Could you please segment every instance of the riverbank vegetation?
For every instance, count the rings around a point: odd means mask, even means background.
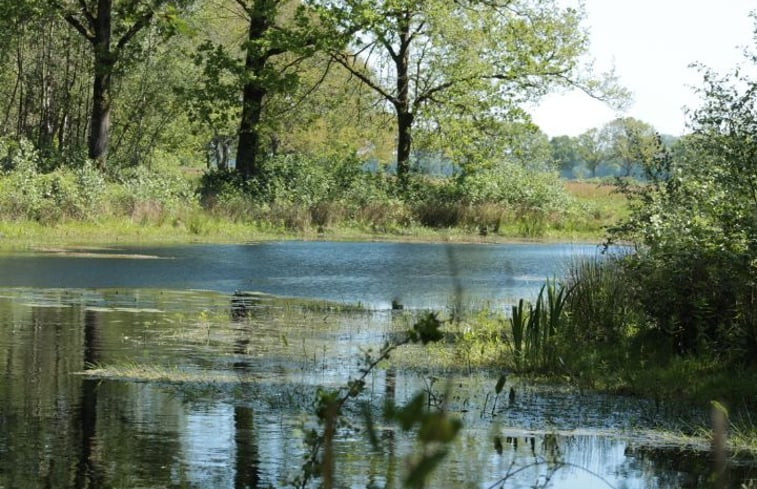
[[[439,231],[466,241],[483,237],[597,239],[603,226],[613,223],[618,210],[571,196],[557,177],[560,156],[522,107],[557,88],[578,87],[618,108],[629,99],[612,74],[595,73],[584,59],[588,44],[581,9],[565,8],[552,1],[524,1],[517,8],[490,3],[351,3],[340,8],[312,1],[229,1],[220,6],[130,0],[119,6],[81,2],[11,2],[1,5],[3,34],[0,44],[0,91],[7,102],[0,109],[0,220],[5,241],[136,241],[253,240],[272,236],[403,237],[439,238]]]
[[[520,238],[595,239],[626,243],[627,254],[576,265],[566,282],[549,281],[533,301],[520,301],[504,314],[489,310],[460,320],[454,310],[443,326],[434,313],[416,322],[401,344],[445,340],[439,350],[459,369],[492,368],[557,379],[577,386],[645,395],[659,400],[692,399],[752,410],[757,404],[757,82],[742,75],[721,77],[703,68],[702,106],[691,114],[690,133],[674,143],[641,121],[624,117],[576,138],[547,138],[522,108],[557,88],[577,87],[620,108],[628,99],[611,74],[595,74],[582,63],[588,44],[581,11],[551,1],[487,2],[329,2],[240,0],[192,7],[182,2],[69,2],[64,2],[0,1],[0,187],[0,243],[184,241],[247,241],[277,237],[305,237],[490,240]],[[365,387],[358,383],[336,393],[320,392],[317,407],[321,424],[313,440],[314,454],[334,436],[336,411]],[[443,446],[460,428],[431,410],[415,409],[410,428],[431,420],[446,425],[423,440]],[[559,179],[563,176],[619,176],[609,191]],[[430,450],[420,462],[431,468],[444,454]],[[389,357],[383,351],[366,367],[369,372]],[[307,477],[321,474],[315,463],[305,467]],[[747,420],[741,439],[755,441]]]
[[[271,158],[261,164],[262,176],[244,182],[234,171],[214,171],[202,174],[165,163],[124,169],[106,175],[87,162],[43,173],[44,159],[30,143],[0,142],[0,157],[5,171],[0,178],[0,230],[5,244],[108,242],[215,241],[247,241],[277,237],[346,239],[385,237],[397,239],[449,239],[467,241],[527,238],[598,240],[604,227],[614,224],[625,209],[625,198],[611,192],[613,185],[600,188],[600,183],[564,183],[553,173],[532,171],[514,164],[499,167],[502,171],[463,180],[419,175],[409,177],[406,189],[397,190],[394,176],[364,170],[357,158],[313,157],[289,155]]]
[[[623,241],[626,250],[589,263],[576,263],[564,283],[548,282],[534,302],[519,302],[508,315],[484,315],[482,322],[489,326],[469,335],[470,343],[463,333],[459,348],[463,357],[474,351],[490,352],[480,363],[501,364],[513,370],[557,377],[580,386],[639,394],[656,399],[691,399],[708,402],[712,400],[750,413],[757,404],[757,164],[757,112],[755,108],[757,81],[737,71],[724,77],[702,67],[705,83],[701,89],[702,105],[691,114],[691,134],[683,138],[673,151],[658,150],[645,167],[645,185],[620,185],[628,199],[630,212],[609,230],[608,244]],[[757,64],[757,53],[748,55],[748,64]],[[752,433],[756,430],[752,421],[746,423]]]

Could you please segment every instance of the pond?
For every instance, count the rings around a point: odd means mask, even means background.
[[[488,301],[507,301],[521,292],[532,295],[541,282],[529,277],[560,274],[573,256],[593,254],[593,247],[539,245],[501,266],[511,246],[453,247],[457,271],[429,275],[418,300],[406,283],[423,284],[422,266],[411,266],[412,256],[442,270],[450,252],[434,245],[408,245],[401,254],[385,243],[354,244],[302,243],[109,250],[110,258],[90,256],[94,252],[5,255],[0,262],[0,400],[0,488],[71,487],[139,487],[248,488],[287,487],[299,472],[316,388],[340,386],[359,373],[361,355],[412,324],[414,311],[390,311],[386,297],[397,297],[413,307],[447,305],[456,280]],[[611,487],[702,487],[711,475],[711,457],[700,441],[677,438],[664,430],[699,421],[707,414],[678,406],[660,406],[645,400],[578,392],[570,388],[531,385],[514,377],[506,382],[513,395],[493,406],[494,373],[429,370],[431,352],[410,346],[397,360],[400,367],[384,366],[370,375],[364,400],[378,412],[386,397],[403,403],[422,390],[435,396],[454,386],[446,408],[466,426],[427,487],[489,487],[507,476],[506,487],[530,487],[547,482],[558,488]],[[373,449],[361,427],[360,417],[347,409],[351,427],[341,427],[335,445],[338,487],[401,487],[408,459],[414,451],[414,438],[388,423],[377,423],[381,449]],[[335,299],[371,305],[365,309],[335,306],[307,300],[252,296],[241,302],[228,292],[238,289],[253,289],[284,295]],[[381,268],[381,263],[405,275],[391,287],[372,284],[369,270]],[[752,465],[735,462],[730,469],[733,488],[756,474]],[[345,263],[356,264],[356,285],[345,287],[340,283],[350,270],[330,269],[340,255]],[[297,269],[317,279],[315,284],[297,277]],[[51,271],[71,271],[72,276],[55,276]],[[314,244],[314,258],[305,256]],[[529,259],[533,269],[521,268]]]
[[[436,308],[448,305],[457,285],[471,301],[512,300],[530,295],[549,277],[562,275],[571,261],[578,258],[600,255],[600,246],[580,244],[547,244],[455,245],[410,243],[298,242],[294,241],[240,245],[205,245],[147,248],[124,247],[104,249],[49,249],[39,252],[0,254],[0,286],[75,288],[102,288],[125,287],[175,289],[198,289],[228,292],[253,290],[280,295],[323,299],[363,304],[372,308],[388,308],[394,299],[409,308]]]

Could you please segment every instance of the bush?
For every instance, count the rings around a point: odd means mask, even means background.
[[[2,140],[0,144],[0,160],[3,170],[0,186],[0,215],[10,219],[26,219],[49,223],[68,218],[81,220],[93,218],[100,211],[105,185],[102,175],[89,163],[85,163],[76,168],[60,168],[50,173],[39,173],[38,168],[42,165],[39,155],[28,141],[13,142]]]
[[[653,165],[648,168],[649,186],[624,187],[631,201],[631,215],[614,229],[612,238],[636,242],[638,252],[627,259],[625,268],[637,290],[639,303],[651,319],[651,326],[670,339],[679,354],[713,354],[744,359],[754,362],[757,357],[757,204],[757,109],[757,81],[736,76],[721,78],[706,71],[703,106],[694,115],[691,125],[694,133],[681,139],[674,152],[669,154],[661,149]]]
[[[192,208],[197,202],[195,190],[189,181],[176,170],[163,169],[153,170],[143,166],[120,169],[115,176],[116,186],[110,192],[110,201],[114,211],[118,214],[130,216],[138,222],[154,222],[163,220],[168,213],[184,212],[188,206]]]

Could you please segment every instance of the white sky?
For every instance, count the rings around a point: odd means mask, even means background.
[[[614,64],[620,83],[633,93],[633,103],[624,114],[617,114],[605,105],[577,92],[549,95],[532,113],[534,120],[548,136],[566,135],[575,136],[592,127],[599,127],[618,115],[631,116],[652,124],[657,130],[665,134],[680,135],[685,132],[684,106],[697,107],[697,98],[691,87],[701,87],[701,77],[695,70],[687,67],[694,62],[701,62],[724,74],[743,60],[742,48],[753,45],[753,20],[748,14],[757,8],[757,0],[586,0],[587,24],[591,38],[591,52],[597,71],[605,71]]]

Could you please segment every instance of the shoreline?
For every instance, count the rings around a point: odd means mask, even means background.
[[[66,248],[90,249],[94,247],[153,247],[207,244],[249,244],[279,241],[326,242],[376,242],[442,244],[448,243],[461,244],[482,244],[487,245],[565,243],[602,245],[605,239],[601,233],[548,233],[540,237],[531,237],[508,235],[495,235],[481,236],[463,229],[438,230],[427,228],[407,228],[398,233],[365,231],[353,228],[340,228],[323,232],[289,232],[281,230],[261,230],[252,225],[219,222],[217,233],[209,232],[198,235],[187,230],[167,225],[144,225],[118,219],[105,224],[73,222],[50,226],[29,222],[0,222],[0,251],[14,251],[35,249]]]

